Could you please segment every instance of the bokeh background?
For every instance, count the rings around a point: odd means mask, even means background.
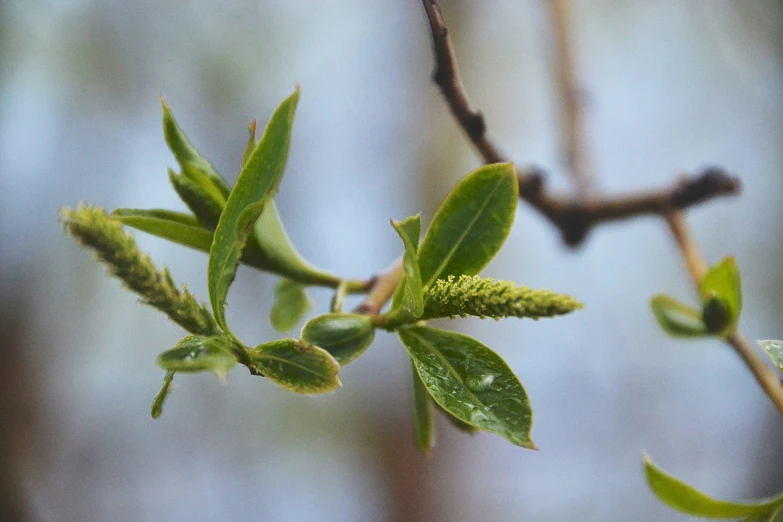
[[[54,521],[206,520],[431,521],[688,520],[656,502],[644,483],[640,460],[644,449],[663,467],[714,495],[737,499],[771,494],[783,488],[783,421],[733,352],[718,343],[670,340],[658,329],[648,307],[649,296],[664,291],[685,300],[693,298],[687,273],[663,222],[646,218],[596,229],[582,248],[569,251],[544,219],[522,205],[507,245],[484,273],[523,284],[569,292],[586,301],[585,311],[552,322],[459,320],[454,326],[497,350],[525,383],[535,411],[533,436],[541,451],[524,451],[493,435],[463,436],[440,421],[435,455],[427,461],[413,447],[407,355],[393,336],[381,335],[368,353],[343,371],[343,389],[318,398],[294,397],[238,369],[223,386],[212,375],[179,376],[162,418],[153,422],[148,409],[164,375],[154,364],[157,353],[174,345],[183,333],[156,311],[142,307],[57,225],[58,208],[84,201],[107,207],[184,208],[168,184],[165,168],[176,165],[162,139],[158,96],[163,93],[191,139],[229,180],[235,179],[251,118],[264,122],[297,81],[302,87],[289,165],[277,202],[290,234],[307,259],[340,274],[364,278],[386,267],[401,251],[389,221],[421,211],[426,224],[443,195],[480,161],[455,125],[430,78],[433,61],[427,23],[419,2],[134,1],[112,0],[5,0],[0,9],[0,519]],[[590,151],[602,190],[611,193],[662,186],[703,165],[720,165],[743,178],[743,196],[705,204],[688,213],[694,230],[710,262],[734,253],[742,269],[746,303],[741,326],[750,338],[783,338],[783,6],[779,1],[659,0],[651,1],[575,0],[575,54],[586,95]],[[562,124],[550,11],[541,0],[442,2],[471,99],[486,115],[492,137],[519,163],[547,167],[553,187],[569,190],[561,152]],[[229,319],[248,344],[277,337],[267,322],[276,277],[241,268],[230,296]],[[140,246],[206,301],[206,256],[138,233]],[[328,305],[329,292],[312,291],[319,312]]]

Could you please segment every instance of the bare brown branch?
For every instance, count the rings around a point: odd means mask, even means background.
[[[553,194],[546,190],[544,170],[536,168],[518,169],[520,197],[544,216],[560,230],[564,242],[571,246],[579,245],[594,226],[603,223],[649,215],[663,216],[673,209],[684,209],[719,196],[737,194],[741,188],[741,181],[716,168],[705,169],[700,175],[685,178],[670,188],[654,191],[620,196],[595,198],[588,201],[582,201]],[[509,161],[487,136],[484,119],[480,112],[471,108],[460,79],[455,55],[442,14],[436,0],[422,0],[430,24],[436,61],[434,79],[454,116],[486,163],[496,163]]]

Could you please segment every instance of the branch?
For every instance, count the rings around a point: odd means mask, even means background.
[[[371,315],[378,315],[386,302],[390,300],[402,280],[404,275],[401,261],[395,263],[392,267],[385,272],[372,278],[366,297],[362,302],[354,311],[355,313]]]
[[[762,358],[758,356],[753,346],[740,332],[736,331],[729,337],[725,341],[737,354],[750,370],[763,390],[781,413],[783,415],[783,386],[776,372],[765,363]],[[698,294],[702,280],[708,269],[708,265],[704,259],[693,237],[681,212],[673,211],[666,216],[667,222],[671,231],[687,265]]]
[[[740,181],[719,168],[707,168],[698,175],[685,177],[672,187],[644,193],[602,198],[583,202],[557,196],[545,191],[543,170],[534,167],[517,171],[520,197],[545,217],[559,229],[566,244],[573,246],[580,244],[593,226],[604,223],[651,215],[665,218],[686,262],[694,284],[699,287],[708,266],[690,234],[681,211],[719,196],[738,194],[741,189]],[[433,79],[440,89],[452,113],[486,163],[496,163],[509,161],[486,135],[486,126],[481,113],[471,109],[459,77],[456,58],[445,23],[436,0],[422,0],[430,25],[436,59],[436,65]],[[737,331],[726,340],[751,371],[761,387],[783,415],[783,387],[777,375],[757,354],[750,343]],[[579,110],[573,89],[573,76],[568,70],[559,73],[566,86],[565,95],[567,112],[571,113],[569,137],[571,151],[581,150],[583,138],[578,127],[580,123]],[[553,3],[553,13],[558,32],[564,32],[564,13]],[[570,58],[561,50],[561,69],[571,68]],[[573,167],[575,175],[582,175],[581,167]],[[559,38],[561,46],[568,43],[562,34]],[[576,158],[571,158],[573,165],[577,165]],[[557,4],[561,0],[550,0]]]
[[[573,53],[573,43],[570,39],[571,32],[570,27],[573,19],[570,4],[571,0],[549,0],[549,7],[553,23],[557,50],[557,76],[562,99],[565,124],[565,131],[563,147],[566,160],[570,173],[577,185],[580,195],[584,200],[588,196],[595,182],[593,170],[590,164],[585,130],[583,94],[578,81]]]
[[[684,209],[723,195],[732,195],[740,192],[741,184],[738,179],[717,168],[708,168],[698,175],[684,178],[672,187],[656,191],[620,196],[597,198],[585,202],[552,194],[545,189],[545,171],[534,167],[526,169],[519,169],[517,173],[521,198],[558,228],[565,243],[571,246],[579,245],[594,226],[603,223],[650,215],[663,216],[675,209]],[[452,113],[486,163],[496,163],[510,161],[487,136],[485,122],[481,113],[471,108],[460,80],[455,53],[437,2],[433,0],[422,0],[430,24],[436,61],[435,71],[433,77]]]

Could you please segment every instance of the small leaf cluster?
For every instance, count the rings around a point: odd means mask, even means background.
[[[427,326],[426,319],[462,316],[539,318],[567,314],[583,306],[572,297],[545,290],[534,290],[477,275],[503,246],[514,220],[518,197],[518,185],[513,164],[486,165],[465,176],[447,195],[423,237],[419,215],[391,223],[402,242],[401,280],[394,291],[390,308],[381,313],[342,312],[345,294],[370,292],[374,280],[360,281],[338,277],[311,265],[300,256],[286,233],[273,199],[284,173],[299,94],[298,89],[277,107],[259,140],[255,138],[256,125],[253,121],[236,183],[231,188],[209,162],[192,146],[178,125],[166,102],[162,100],[164,137],[179,166],[179,171],[169,170],[169,181],[191,213],[157,209],[117,209],[110,215],[95,207],[81,207],[61,213],[65,230],[91,248],[127,286],[190,333],[173,348],[158,355],[158,365],[166,371],[162,389],[153,402],[152,417],[159,417],[176,373],[212,372],[223,379],[237,363],[292,393],[317,394],[332,391],[340,385],[339,369],[365,353],[379,329],[397,333],[412,362],[415,434],[418,445],[428,453],[434,444],[434,410],[441,410],[456,427],[469,432],[480,430],[495,433],[522,447],[536,448],[530,437],[532,411],[525,389],[502,358],[477,340],[464,335]],[[270,318],[275,329],[286,332],[296,326],[312,306],[306,292],[307,286],[326,286],[335,290],[330,312],[308,320],[298,338],[277,339],[249,347],[233,333],[226,316],[227,297],[239,263],[281,276]],[[121,227],[125,225],[209,254],[207,276],[211,313],[185,290],[178,290],[167,270],[158,272]]]
[[[686,514],[697,517],[713,519],[741,519],[745,522],[783,522],[783,493],[774,497],[754,502],[740,503],[714,499],[708,496],[673,476],[666,473],[656,466],[649,457],[645,456],[644,465],[647,482],[654,493],[662,502]],[[773,340],[763,340],[757,342],[765,351],[773,363],[783,372],[783,341]]]
[[[702,280],[699,289],[699,296],[701,300],[701,311],[680,302],[670,296],[662,294],[653,297],[651,303],[653,312],[660,326],[669,334],[675,337],[695,338],[708,336],[729,337],[736,331],[742,306],[741,282],[739,270],[733,257],[728,257],[709,270]]]

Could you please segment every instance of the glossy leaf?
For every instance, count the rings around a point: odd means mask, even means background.
[[[527,448],[536,449],[529,435],[532,422],[532,412],[526,392],[517,378],[503,360],[494,352],[473,338],[456,333],[423,326],[406,326],[396,330],[414,363],[419,376],[431,395],[440,406],[460,420],[480,429],[498,434],[515,444]]]
[[[282,279],[277,286],[275,292],[275,301],[273,305],[270,318],[272,326],[279,331],[286,331],[291,329],[299,322],[305,313],[309,310],[311,305],[305,291],[305,287],[299,283],[288,279]]]
[[[730,256],[711,268],[705,276],[700,287],[700,294],[704,305],[717,297],[725,308],[726,315],[725,326],[721,328],[715,327],[716,332],[724,336],[732,333],[735,329],[740,316],[742,305],[741,282],[739,269],[734,258]]]
[[[699,517],[723,519],[746,517],[756,517],[774,512],[783,503],[783,498],[779,497],[758,503],[750,504],[729,502],[713,499],[658,468],[646,455],[644,459],[645,472],[648,484],[660,500],[670,506],[686,514]]]
[[[414,431],[416,443],[420,450],[429,455],[435,444],[435,435],[434,412],[433,401],[417,372],[415,366],[412,361],[412,384],[414,411]]]
[[[439,404],[435,403],[435,406],[443,417],[456,429],[462,432],[470,435],[474,435],[480,431],[479,429],[455,417],[447,411],[442,408]]]
[[[327,351],[315,346],[307,346],[294,339],[285,339],[267,343],[260,345],[250,352],[252,363],[257,370],[275,384],[291,392],[306,394],[317,394],[332,391],[340,385],[339,373],[339,364]]]
[[[417,254],[417,250],[421,227],[420,216],[416,215],[399,222],[392,220],[392,224],[403,242],[405,249],[402,262],[404,276],[403,280],[395,293],[392,308],[386,315],[389,322],[400,324],[414,322],[421,317],[424,311],[424,303],[422,283]]]
[[[282,177],[287,157],[294,114],[299,94],[298,90],[282,102],[272,116],[264,133],[240,173],[235,185],[230,194],[214,234],[212,246],[210,250],[208,273],[208,285],[211,305],[218,325],[225,331],[229,331],[225,318],[225,302],[229,287],[234,278],[238,262],[248,236],[265,205],[269,202]]]
[[[184,202],[197,218],[199,222],[211,231],[216,227],[225,204],[225,198],[220,195],[220,199],[214,199],[211,195],[206,192],[202,186],[182,174],[178,174],[169,168],[169,178],[172,185],[182,201]],[[189,165],[184,168],[191,168]]]
[[[436,280],[445,278],[449,275],[459,276],[463,274],[474,275],[483,269],[496,254],[509,234],[518,203],[518,185],[513,164],[505,163],[484,166],[465,176],[448,194],[438,210],[418,250],[421,276],[424,288],[430,285]]]
[[[345,365],[357,358],[369,347],[374,338],[374,327],[371,319],[368,315],[333,313],[319,316],[309,321],[304,327],[301,334],[302,341],[308,345],[315,345],[329,352],[341,365]]]
[[[167,371],[164,377],[164,382],[159,392],[154,399],[151,409],[151,417],[155,419],[159,418],[162,413],[164,403],[168,395],[172,388],[172,383],[175,372],[173,371]]]
[[[167,144],[186,175],[185,167],[189,165],[195,167],[194,170],[207,176],[209,183],[203,184],[204,188],[211,192],[211,187],[215,188],[224,198],[228,196],[230,190],[228,186],[214,168],[191,144],[177,123],[166,101],[161,97],[161,102],[163,113],[163,120],[164,136]],[[202,178],[195,173],[193,180],[200,184]]]
[[[213,233],[207,229],[193,216],[177,212],[157,209],[149,210],[120,208],[113,211],[111,217],[126,225],[176,243],[206,252],[208,252],[211,246]]]
[[[765,351],[773,363],[777,366],[779,370],[783,372],[783,341],[777,340],[759,340],[758,343]]]
[[[700,337],[709,335],[702,319],[701,313],[690,307],[681,303],[669,296],[661,294],[653,297],[651,301],[652,310],[659,324],[664,331],[670,335],[677,337]]]
[[[176,347],[160,354],[157,361],[159,366],[165,370],[187,373],[210,371],[222,376],[226,374],[237,362],[232,352],[232,345],[230,340],[222,336],[215,336],[207,337],[192,335],[186,337],[179,342]]]

